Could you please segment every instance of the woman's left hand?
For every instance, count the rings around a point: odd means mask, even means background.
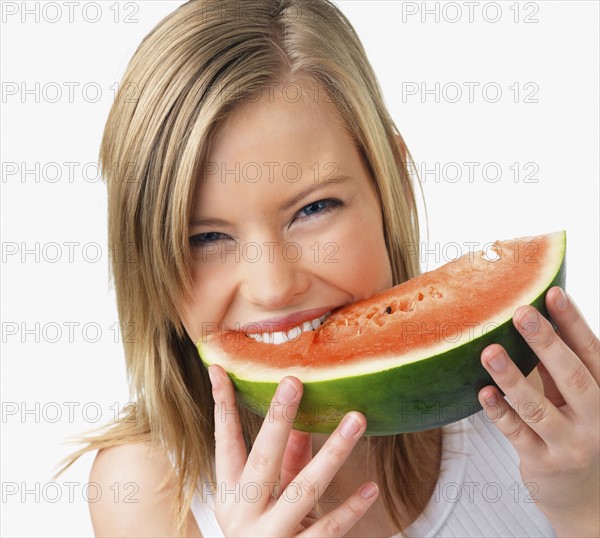
[[[479,391],[479,399],[487,414],[512,444],[520,456],[520,472],[524,484],[530,483],[534,490],[532,497],[550,521],[559,536],[600,536],[600,387],[600,343],[577,308],[559,287],[554,287],[546,294],[546,307],[558,329],[558,335],[548,321],[532,306],[519,307],[513,317],[513,323],[541,361],[538,367],[544,386],[544,394],[540,393],[522,374],[499,344],[490,345],[482,353],[481,362],[511,403],[506,402],[496,387],[488,386]]]

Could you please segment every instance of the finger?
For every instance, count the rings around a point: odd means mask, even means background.
[[[544,394],[548,399],[555,407],[559,408],[566,404],[564,399],[557,387],[554,381],[547,370],[541,361],[537,366],[537,369],[543,384]]]
[[[319,499],[352,450],[358,440],[363,434],[366,429],[366,419],[361,413],[351,412],[346,414],[342,421],[331,435],[317,454],[309,463],[290,483],[282,493],[273,509],[274,517],[280,521],[284,521],[289,525],[288,532],[294,529]]]
[[[371,482],[365,484],[341,505],[325,515],[298,536],[315,536],[338,537],[344,536],[360,519],[374,503],[378,495],[378,488],[375,483]]]
[[[238,481],[246,461],[246,447],[242,433],[238,407],[235,398],[235,391],[230,379],[224,369],[217,365],[211,365],[208,370],[212,385],[213,398],[215,402],[215,446],[216,450],[215,463],[217,482],[220,486],[231,488],[234,483]]]
[[[596,410],[591,409],[590,402],[598,401],[598,385],[585,365],[556,333],[548,320],[541,316],[537,310],[530,306],[518,307],[513,317],[513,322],[527,343],[544,365],[551,376],[565,401],[575,414],[581,416],[587,416]]]
[[[281,381],[271,402],[268,413],[254,442],[241,477],[242,484],[252,484],[263,492],[253,505],[256,512],[262,513],[265,507],[272,499],[272,493],[279,477],[284,453],[303,390],[302,384],[296,377],[288,376]]]
[[[285,489],[291,481],[309,462],[312,458],[312,437],[310,433],[300,431],[292,429],[289,436],[283,459],[280,481],[280,490]]]
[[[597,384],[600,384],[600,344],[599,340],[586,322],[578,308],[560,287],[554,287],[546,294],[546,304],[549,312],[560,331],[561,337],[587,367]]]
[[[506,437],[523,459],[523,456],[530,455],[537,458],[547,448],[542,440],[516,412],[501,395],[495,387],[487,386],[480,390],[478,397],[481,404],[484,409],[486,420],[495,424],[503,435]]]
[[[492,344],[483,350],[481,359],[483,364],[498,386],[505,394],[519,417],[546,443],[552,443],[561,444],[564,439],[562,433],[567,426],[566,419],[550,401],[530,384],[515,364],[510,360],[503,347],[497,344]]]
[[[300,523],[297,527],[294,535],[298,534],[311,526],[319,520],[324,514],[322,510],[317,503],[310,511]]]

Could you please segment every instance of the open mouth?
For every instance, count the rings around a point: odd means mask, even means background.
[[[247,336],[259,342],[271,344],[279,344],[295,340],[304,332],[313,331],[318,329],[330,315],[332,311],[330,311],[317,318],[305,321],[301,324],[286,331],[281,331],[247,334]]]

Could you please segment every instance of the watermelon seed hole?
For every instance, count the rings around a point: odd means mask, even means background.
[[[403,312],[412,312],[415,308],[415,304],[414,300],[407,300],[402,302],[400,306],[400,310]]]
[[[431,297],[436,299],[444,297],[443,296],[443,294],[439,291],[433,287],[430,287],[429,290],[429,294]]]
[[[373,308],[367,313],[365,317],[368,319],[372,319],[377,313],[378,315],[378,310],[375,308]]]
[[[392,309],[391,306],[387,306],[385,310],[387,314],[391,314],[392,313]]]

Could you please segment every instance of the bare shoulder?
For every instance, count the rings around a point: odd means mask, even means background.
[[[175,482],[172,478],[163,487],[163,482],[171,473],[172,465],[165,451],[148,443],[133,443],[102,449],[97,453],[90,475],[90,482],[95,484],[98,489],[97,501],[89,504],[92,522],[96,536],[146,537],[159,536],[177,536],[174,497]],[[187,522],[187,537],[202,537],[190,511]]]

